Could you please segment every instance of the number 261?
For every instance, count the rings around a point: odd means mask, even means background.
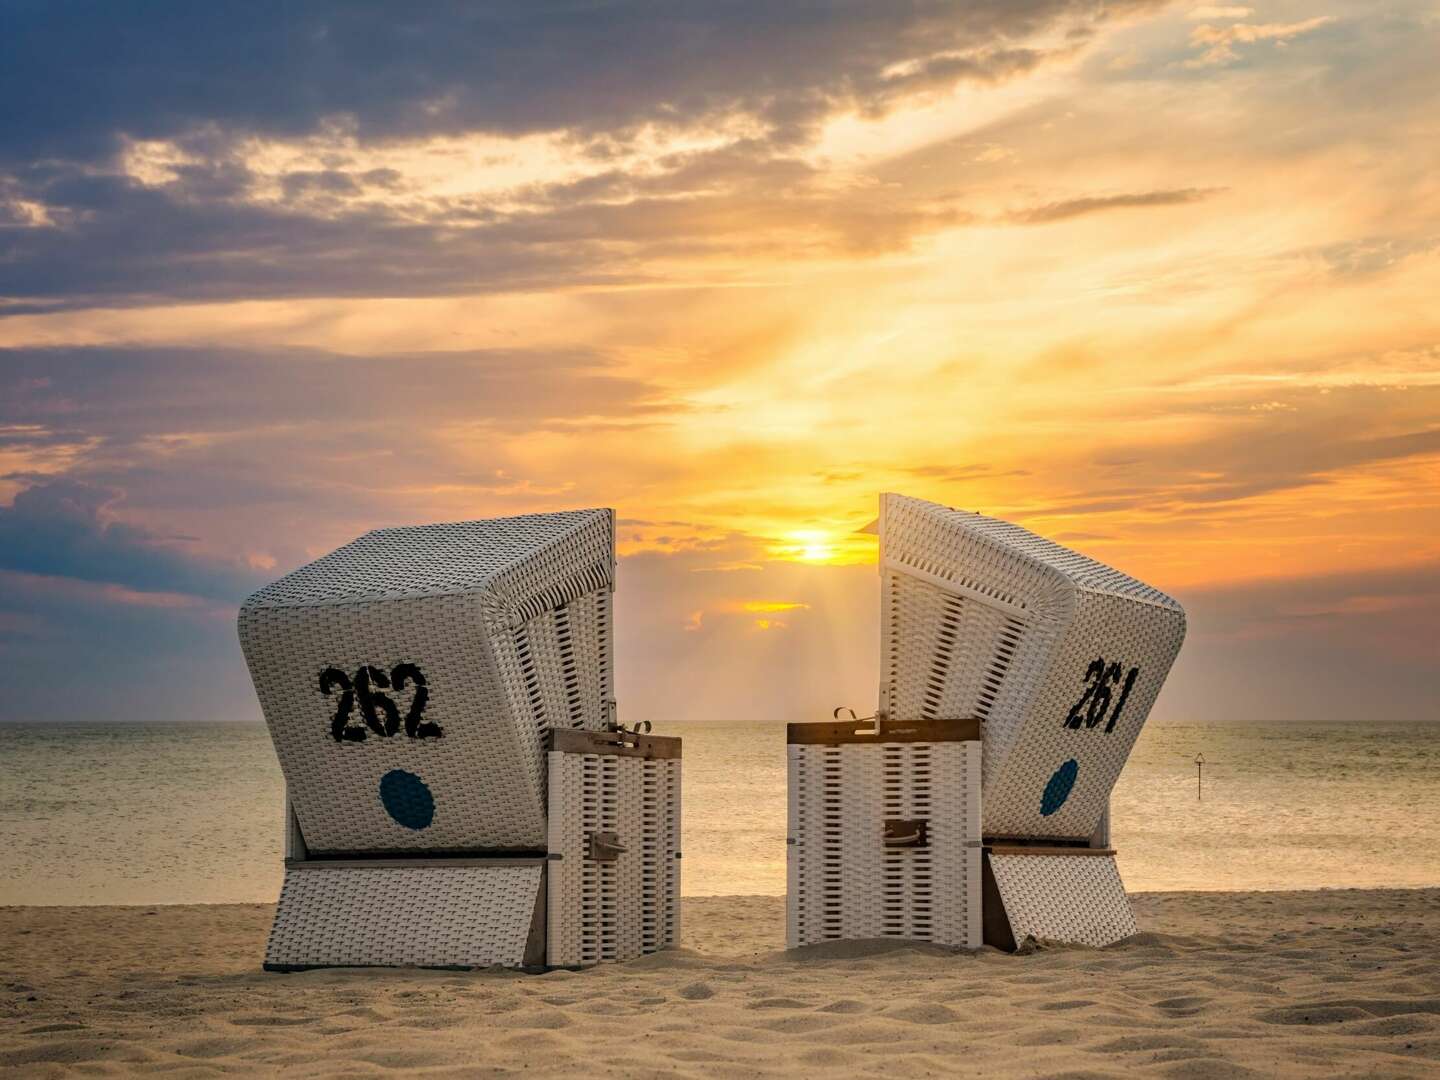
[[[1079,730],[1082,725],[1089,730],[1095,728],[1105,716],[1112,700],[1111,687],[1118,684],[1124,677],[1124,683],[1104,730],[1107,735],[1113,731],[1139,674],[1139,667],[1131,667],[1127,675],[1119,662],[1106,663],[1103,657],[1098,657],[1087,666],[1084,678],[1086,688],[1082,696],[1071,706],[1064,723],[1065,727]]]

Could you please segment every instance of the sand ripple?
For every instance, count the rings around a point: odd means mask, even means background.
[[[726,1078],[873,1075],[889,1078],[953,1075],[1098,1078],[1135,1075],[1194,1080],[1241,1076],[1354,1075],[1433,1078],[1440,1069],[1440,893],[1440,889],[1249,894],[1152,894],[1136,897],[1142,934],[1106,950],[1041,947],[1017,957],[880,943],[843,943],[791,953],[782,950],[783,902],[771,896],[687,899],[685,948],[628,965],[574,973],[332,971],[270,976],[257,969],[271,910],[260,906],[0,909],[0,1072],[31,1077],[162,1072],[178,1077],[279,1074],[302,1076],[549,1074]]]

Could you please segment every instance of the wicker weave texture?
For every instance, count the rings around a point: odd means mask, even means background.
[[[1097,855],[988,855],[988,859],[1017,945],[1028,938],[1103,947],[1137,932],[1137,926],[1113,856]]]
[[[510,607],[514,624],[563,602],[566,585],[592,567],[602,567],[608,580],[613,514],[609,509],[591,509],[375,530],[290,573],[249,597],[247,607],[283,607],[486,591],[498,607]],[[593,585],[573,589],[575,593],[592,591]]]
[[[319,865],[287,868],[276,917],[267,946],[266,965],[285,967],[332,966],[521,966],[541,884],[541,865],[348,868]]]
[[[553,967],[585,967],[604,962],[626,960],[675,945],[679,935],[680,760],[553,752],[549,753],[549,855],[547,919],[547,961]],[[591,858],[591,836],[609,833],[623,850],[611,862]]]
[[[972,714],[984,722],[984,834],[1084,839],[1096,829],[1113,787],[1184,639],[1185,619],[1178,602],[1120,572],[1007,523],[897,495],[885,495],[881,503],[882,634],[882,709],[896,721]]]
[[[974,949],[981,944],[980,779],[981,748],[978,742],[789,745],[788,754],[787,944],[790,948],[836,939],[906,938]],[[924,822],[926,840],[922,847],[886,847],[886,821]]]
[[[1030,717],[1010,740],[1008,753],[996,756],[985,791],[985,835],[1044,836],[1085,839],[1094,832],[1108,805],[1109,798],[1184,638],[1184,614],[1159,606],[1133,603],[1104,594],[1082,593],[1077,598],[1074,616],[1064,636],[1056,643],[1048,674],[1037,686],[1028,706]],[[1111,705],[1093,727],[1087,726],[1086,709],[1079,711],[1079,727],[1066,726],[1066,717],[1096,680],[1085,676],[1100,656],[1120,677],[1111,689]],[[1071,794],[1047,814],[1046,795],[1056,780],[1063,781],[1074,761]],[[1130,670],[1138,672],[1113,731],[1107,729]]]
[[[612,654],[613,514],[605,509],[373,532],[258,592],[240,611],[239,636],[306,844],[313,853],[541,849],[546,841],[544,731],[551,726],[601,728],[608,718],[613,695]],[[413,675],[401,677],[405,664],[422,673],[428,700],[419,716],[441,733],[412,735],[406,726],[388,734],[366,723],[358,683],[364,669],[408,721],[420,689]],[[350,699],[344,739],[335,739],[335,715],[344,711],[346,694]]]

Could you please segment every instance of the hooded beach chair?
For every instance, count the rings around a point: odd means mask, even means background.
[[[625,731],[615,722],[611,599],[614,583],[614,514],[594,509],[373,531],[256,592],[241,608],[238,634],[286,782],[285,878],[264,964],[273,971],[332,965],[573,967],[629,958],[672,945],[678,940],[680,740]]]
[[[882,581],[881,688],[875,752],[883,755],[886,732],[969,719],[981,760],[978,796],[964,810],[966,897],[974,897],[974,872],[979,879],[981,931],[970,918],[970,941],[1012,949],[1028,938],[1103,945],[1135,932],[1135,922],[1108,841],[1109,796],[1184,639],[1185,613],[1175,600],[1127,575],[1004,521],[889,493],[881,497],[879,567]],[[792,792],[791,908],[856,907],[844,874],[807,874],[805,861],[815,844],[815,820],[797,812]],[[792,943],[801,944],[836,932],[802,912],[792,916]],[[895,889],[861,882],[888,903]],[[842,936],[859,936],[841,919]],[[891,786],[915,783],[900,774]]]

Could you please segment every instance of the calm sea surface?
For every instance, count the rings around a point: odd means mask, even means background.
[[[1440,885],[1440,726],[1360,725],[1308,727],[1152,726],[1144,732],[1115,793],[1113,836],[1124,878],[1131,889],[1266,889]],[[0,725],[0,904],[134,904],[273,901],[280,883],[282,781],[265,729],[258,725]],[[685,737],[684,892],[691,894],[785,892],[785,763],[783,726],[748,724],[670,724],[661,732]],[[1203,802],[1196,799],[1196,752],[1205,755]]]

